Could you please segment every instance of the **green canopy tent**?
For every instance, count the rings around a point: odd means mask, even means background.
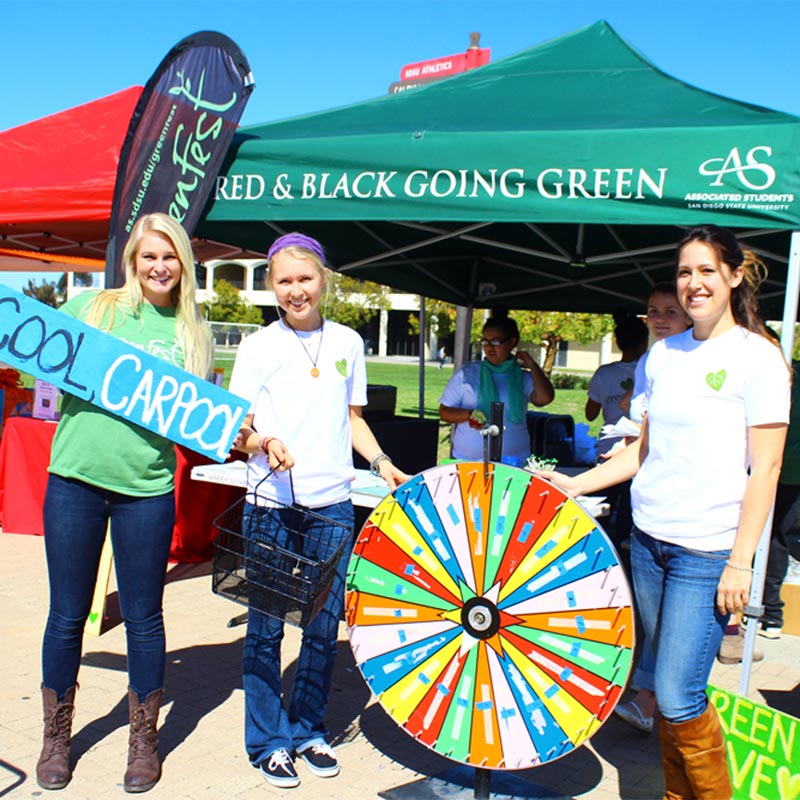
[[[759,295],[766,317],[783,319],[783,351],[791,353],[800,277],[800,118],[714,95],[663,74],[603,21],[462,75],[407,92],[308,116],[242,129],[198,235],[264,253],[275,235],[295,228],[321,239],[336,270],[470,308],[502,304],[519,309],[607,312],[621,306],[641,311],[650,286],[673,276],[674,246],[689,225],[714,223],[734,228],[741,240],[765,259],[771,272]],[[761,603],[767,536],[762,537],[757,558],[752,607]],[[756,626],[748,627],[740,691],[747,693]]]
[[[782,317],[792,231],[800,229],[800,118],[707,93],[663,74],[602,21],[497,62],[426,87],[312,115],[242,129],[199,235],[263,252],[277,233],[299,228],[324,242],[336,270],[464,306],[607,312],[621,306],[639,310],[651,284],[671,276],[674,246],[685,227],[709,221],[735,228],[746,244],[763,256],[771,271],[760,295],[769,318]]]

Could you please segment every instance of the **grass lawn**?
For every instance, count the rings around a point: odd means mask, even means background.
[[[417,416],[419,408],[419,400],[418,365],[403,363],[372,362],[367,361],[368,380],[370,384],[382,384],[397,386],[397,397],[396,414],[404,416]],[[453,374],[452,366],[440,370],[435,366],[425,366],[425,402],[424,417],[437,418],[439,399],[448,380]],[[548,413],[572,415],[576,423],[586,421],[583,412],[587,396],[584,389],[563,390],[556,390],[556,396],[551,404],[542,409]],[[598,434],[602,422],[599,418],[590,424],[590,432],[594,437]]]
[[[398,416],[419,416],[419,369],[417,364],[382,361],[367,361],[368,384],[379,385],[389,385],[397,387],[397,398],[395,412]],[[452,366],[447,366],[440,370],[436,365],[425,366],[425,388],[424,417],[438,419],[439,399],[448,380],[453,374]],[[543,409],[550,413],[571,415],[576,423],[586,422],[583,412],[587,395],[584,389],[563,390],[557,390],[554,401]],[[235,353],[218,353],[215,366],[224,368],[223,386],[227,389]],[[441,424],[439,458],[449,456],[449,438],[450,426]],[[603,420],[599,418],[590,424],[590,433],[593,437],[598,435]]]
[[[369,384],[397,386],[396,415],[417,417],[419,409],[419,369],[417,364],[404,362],[396,363],[389,361],[367,361],[367,375]],[[425,388],[424,417],[437,419],[439,399],[448,380],[453,374],[453,366],[446,366],[440,370],[437,365],[425,366]],[[585,422],[583,411],[586,399],[586,391],[581,389],[563,390],[557,390],[554,401],[543,410],[550,413],[571,415],[576,423]],[[217,352],[215,366],[223,369],[223,387],[228,388],[236,351],[226,352]],[[449,442],[450,426],[443,423],[440,427],[439,459],[449,456]],[[593,437],[598,435],[603,420],[599,418],[590,424],[590,433]],[[24,386],[33,387],[33,379],[28,375],[22,374]]]

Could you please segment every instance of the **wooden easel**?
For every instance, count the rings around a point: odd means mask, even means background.
[[[101,553],[96,584],[89,615],[85,625],[84,632],[90,635],[97,636],[101,635],[105,614],[105,610],[111,571],[113,563],[113,555],[110,534],[110,522],[109,524]]]

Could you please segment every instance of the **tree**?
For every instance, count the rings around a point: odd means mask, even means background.
[[[454,333],[456,315],[455,306],[436,299],[426,298],[425,303],[427,330],[434,326],[439,338],[445,338]],[[419,313],[409,314],[409,333],[416,336],[420,333]]]
[[[512,311],[508,314],[516,321],[520,330],[520,341],[544,345],[545,351],[543,370],[549,378],[553,368],[559,341],[588,344],[598,341],[615,327],[611,315],[564,312]],[[437,319],[439,336],[447,336],[455,330],[455,306],[435,300],[427,299],[425,308],[428,320]],[[486,315],[492,312],[476,309],[472,317],[471,342],[477,342],[481,338]],[[410,331],[416,335],[419,331],[419,315],[412,315],[410,319]]]
[[[73,272],[73,282],[76,287],[92,287],[94,283],[93,273],[89,272]],[[68,276],[66,272],[61,275],[57,284],[57,289],[61,296],[66,298]]]
[[[390,292],[387,287],[368,281],[362,281],[340,273],[330,272],[328,285],[321,302],[323,316],[327,319],[357,329],[369,322],[381,309],[387,310],[391,308]]]
[[[23,293],[28,296],[54,308],[58,308],[64,301],[63,293],[59,292],[56,282],[42,280],[41,284],[37,284],[35,280],[29,278],[27,286],[23,288]]]
[[[554,364],[559,342],[576,342],[580,344],[588,344],[599,341],[614,328],[613,318],[609,315],[582,313],[560,312],[522,311],[511,314],[519,325],[521,341],[537,344],[542,343],[545,347],[545,356],[542,368],[547,376],[551,374]]]
[[[214,282],[214,292],[211,299],[204,303],[204,309],[208,320],[212,322],[221,322],[255,324],[263,324],[263,316],[259,309],[242,298],[239,290],[226,280],[219,279]]]

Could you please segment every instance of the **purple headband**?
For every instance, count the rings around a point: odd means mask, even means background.
[[[313,238],[297,232],[292,232],[284,235],[275,240],[269,249],[267,256],[269,261],[276,253],[285,248],[291,246],[303,248],[310,251],[316,255],[324,266],[325,264],[325,258],[322,246],[318,241]]]

